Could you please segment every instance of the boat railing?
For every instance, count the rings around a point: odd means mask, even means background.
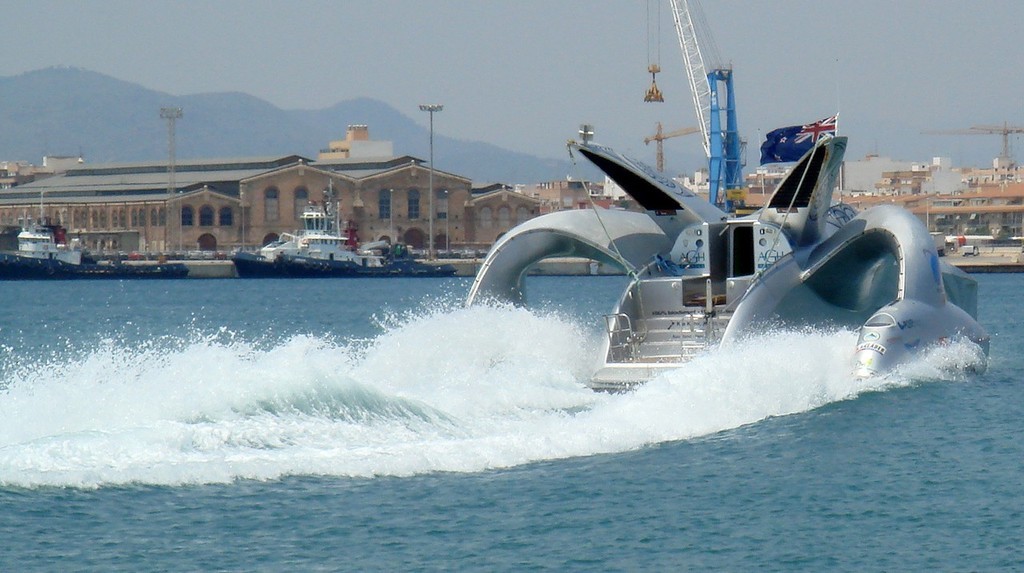
[[[639,343],[643,336],[634,330],[630,316],[624,313],[617,313],[604,316],[609,344],[607,360],[613,362],[631,362],[637,354]]]
[[[689,307],[683,312],[660,316],[653,316],[635,319],[623,313],[605,315],[607,334],[609,343],[606,361],[612,363],[686,362],[720,341],[732,313],[721,307],[716,307],[710,313],[701,307]]]

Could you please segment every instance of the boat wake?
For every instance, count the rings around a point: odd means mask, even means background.
[[[141,346],[113,340],[74,359],[60,352],[39,360],[18,362],[8,351],[0,369],[0,485],[11,487],[94,487],[136,483],[169,485],[223,483],[241,479],[274,479],[289,475],[406,476],[436,471],[473,472],[545,460],[626,451],[663,442],[695,438],[777,416],[804,412],[866,392],[951,377],[950,369],[981,359],[970,345],[944,347],[908,367],[907,374],[864,380],[851,376],[849,349],[855,333],[787,332],[751,339],[725,351],[709,353],[626,394],[596,394],[584,386],[595,365],[599,336],[565,317],[513,308],[474,307],[389,318],[384,333],[372,339],[341,342],[315,336],[296,336],[268,346],[225,332],[175,342],[157,341]]]

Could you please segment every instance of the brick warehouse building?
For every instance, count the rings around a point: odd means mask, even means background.
[[[343,158],[315,161],[296,155],[274,157],[181,161],[176,164],[173,189],[169,189],[167,161],[79,166],[57,175],[0,191],[0,228],[8,239],[17,233],[23,219],[39,217],[40,208],[51,221],[66,226],[70,238],[77,238],[88,248],[99,251],[123,251],[228,250],[257,247],[285,232],[294,231],[299,225],[298,216],[307,203],[323,201],[330,191],[338,199],[341,218],[355,228],[360,242],[389,238],[422,250],[427,247],[430,224],[429,166],[412,156]],[[485,248],[493,241],[499,221],[492,220],[491,193],[473,197],[470,179],[435,169],[433,176],[434,248]],[[520,217],[537,215],[536,209],[519,210],[507,223],[514,226]],[[486,215],[482,230],[477,219]]]

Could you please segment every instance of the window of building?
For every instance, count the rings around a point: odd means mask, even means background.
[[[510,218],[511,210],[507,207],[504,206],[498,209],[498,222],[500,227],[507,230],[510,226]]]
[[[391,213],[392,189],[381,189],[379,193],[378,206],[379,219],[386,220],[391,218]]]
[[[200,226],[214,226],[215,213],[214,209],[210,205],[205,205],[200,208],[199,215],[199,222]]]
[[[308,190],[304,187],[298,187],[294,193],[294,217],[298,220],[301,215],[304,211],[309,202],[309,197]]]
[[[183,206],[181,209],[181,226],[194,226],[194,212],[191,206]]]
[[[279,192],[277,188],[272,187],[265,190],[264,195],[264,205],[265,221],[275,221],[279,220]]]
[[[420,192],[415,189],[410,189],[408,192],[408,218],[411,220],[415,220],[420,218]]]
[[[447,219],[449,195],[449,191],[446,189],[435,190],[435,207],[436,217],[439,219]]]
[[[219,225],[222,226],[229,227],[233,225],[233,208],[226,206],[220,209],[219,214]]]
[[[479,212],[479,220],[481,228],[491,228],[493,224],[492,215],[492,211],[490,207],[482,207]]]
[[[519,206],[516,211],[516,220],[517,224],[520,224],[530,219],[530,215],[529,210],[523,206]]]

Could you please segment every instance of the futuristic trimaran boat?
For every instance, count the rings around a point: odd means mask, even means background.
[[[494,245],[480,268],[469,295],[469,304],[485,299],[524,303],[523,279],[531,266],[548,257],[579,256],[622,267],[632,278],[613,312],[605,317],[606,335],[601,366],[595,372],[590,386],[603,390],[624,390],[686,362],[705,350],[772,327],[817,327],[859,330],[857,345],[851,349],[853,373],[858,376],[884,375],[914,354],[951,340],[968,339],[988,353],[989,336],[976,321],[977,284],[971,277],[939,258],[927,229],[913,214],[894,206],[877,206],[858,214],[851,206],[831,201],[847,141],[843,136],[822,140],[795,164],[761,211],[735,218],[645,165],[599,145],[588,143],[570,145],[602,170],[645,209],[644,213],[598,209],[554,212],[517,225]]]

